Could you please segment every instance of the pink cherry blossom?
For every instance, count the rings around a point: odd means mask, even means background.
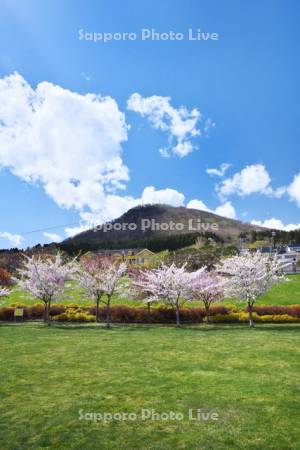
[[[221,278],[214,272],[209,272],[204,268],[202,268],[192,274],[192,278],[190,286],[190,295],[194,300],[198,300],[203,301],[206,313],[206,319],[209,323],[209,309],[212,303],[217,302],[221,300],[223,295],[223,283]]]
[[[224,260],[217,268],[218,272],[225,275],[224,284],[225,295],[230,298],[235,298],[248,305],[249,317],[249,325],[254,327],[252,311],[255,301],[267,291],[272,286],[285,280],[283,272],[283,265],[276,256],[273,257],[265,256],[259,253],[255,253],[238,256],[235,256]]]
[[[161,301],[171,306],[175,309],[177,326],[180,326],[180,308],[190,297],[190,291],[189,286],[192,275],[185,270],[185,264],[181,267],[177,267],[173,264],[169,266],[163,264],[160,268],[142,272],[139,278],[134,283],[134,287],[144,294],[146,297],[146,302],[152,302]]]
[[[81,263],[73,264],[73,277],[78,283],[81,288],[86,292],[86,294],[96,302],[96,321],[99,322],[99,302],[105,304],[106,308],[106,326],[110,328],[110,307],[112,296],[115,294],[121,293],[124,287],[121,281],[127,269],[127,265],[124,263],[119,263],[109,258],[93,257]]]
[[[28,292],[35,298],[44,302],[45,308],[44,321],[50,326],[50,310],[51,302],[60,300],[64,290],[65,282],[70,275],[72,270],[72,264],[63,264],[61,255],[57,254],[54,258],[49,257],[44,259],[39,256],[35,256],[29,257],[25,256],[25,260],[23,268],[18,270],[21,279],[16,279],[19,288]]]

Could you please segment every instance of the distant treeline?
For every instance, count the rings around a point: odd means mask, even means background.
[[[194,244],[198,237],[212,238],[216,242],[223,243],[223,239],[213,233],[200,233],[196,232],[194,233],[190,233],[149,238],[144,239],[115,241],[102,241],[99,243],[94,242],[92,243],[86,242],[76,243],[76,245],[72,244],[72,240],[66,241],[57,245],[63,250],[70,254],[76,254],[79,250],[84,251],[93,251],[105,249],[109,249],[113,250],[117,249],[134,248],[146,248],[154,252],[166,250],[172,251],[189,246]]]
[[[274,243],[277,244],[281,244],[300,243],[300,229],[296,229],[298,230],[288,231],[277,230],[257,231],[251,231],[250,236],[249,236],[252,243],[253,243],[260,240],[269,239],[274,239]],[[243,237],[245,236],[240,236]]]

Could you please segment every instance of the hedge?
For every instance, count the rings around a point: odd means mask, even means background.
[[[125,305],[113,305],[111,308],[111,322],[122,323],[173,323],[176,321],[175,312],[172,308],[165,306],[152,305],[151,310],[150,317],[146,307],[140,307]],[[273,323],[300,322],[300,305],[292,306],[254,306],[254,322]],[[95,320],[95,307],[84,307],[74,304],[66,306],[55,304],[51,306],[50,313],[52,320],[63,322],[91,322]],[[212,306],[210,310],[210,321],[216,323],[243,323],[248,321],[248,316],[247,309],[240,311],[234,308],[225,306]],[[23,308],[24,312],[24,320],[35,320],[43,318],[44,310],[43,304],[37,304],[29,306],[20,303],[16,303],[0,309],[0,320],[5,321],[10,321],[14,320],[14,312],[15,308]],[[184,323],[200,323],[205,321],[205,309],[201,307],[188,308],[184,306],[181,310],[181,321]],[[100,306],[100,320],[105,320],[105,308]]]

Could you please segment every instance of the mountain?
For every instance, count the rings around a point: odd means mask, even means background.
[[[61,249],[71,252],[105,249],[112,249],[145,247],[157,251],[165,249],[171,250],[193,244],[198,235],[205,235],[226,243],[238,244],[241,233],[249,233],[255,230],[267,230],[264,228],[222,217],[212,213],[183,207],[175,207],[159,204],[138,206],[129,210],[119,218],[90,230],[81,233],[65,240],[60,245]]]

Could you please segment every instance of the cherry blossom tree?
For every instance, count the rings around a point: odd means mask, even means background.
[[[177,326],[180,326],[180,308],[185,302],[189,300],[190,293],[189,284],[192,275],[185,270],[185,265],[178,267],[173,264],[169,266],[163,264],[160,268],[143,272],[140,278],[134,282],[134,287],[142,292],[146,294],[146,302],[152,302],[161,301],[170,306],[175,310],[176,316],[176,322]]]
[[[10,291],[8,290],[10,289],[5,288],[0,286],[0,298],[2,297],[6,297],[8,296]],[[2,303],[4,302],[0,302],[0,305],[4,304]]]
[[[129,271],[129,276],[130,280],[129,289],[127,289],[127,299],[143,300],[145,304],[146,302],[147,308],[147,322],[151,322],[152,318],[151,317],[151,306],[152,302],[149,298],[148,292],[144,290],[143,282],[144,274],[148,269],[135,269]]]
[[[91,258],[85,259],[78,263],[76,261],[74,268],[73,279],[78,282],[79,287],[83,290],[88,298],[94,300],[96,305],[96,322],[99,322],[99,305],[101,298],[104,294],[103,287],[103,273],[105,265],[105,260],[99,257],[95,257]]]
[[[1,298],[1,297],[5,297],[8,296],[10,292],[9,289],[0,286],[0,300]],[[0,301],[0,305],[2,306],[3,302]]]
[[[106,327],[109,328],[111,327],[110,322],[110,308],[111,302],[113,295],[118,294],[122,294],[127,286],[124,276],[127,270],[127,264],[123,262],[121,263],[116,262],[109,265],[106,269],[104,273],[103,284],[104,297],[101,301],[105,304],[106,308]]]
[[[253,314],[253,307],[257,299],[265,293],[272,286],[286,280],[283,273],[283,265],[276,256],[274,257],[265,256],[259,253],[255,253],[231,257],[224,260],[218,267],[218,272],[227,276],[224,279],[224,288],[226,296],[234,298],[247,303],[249,315],[249,326],[254,327]]]
[[[220,277],[214,272],[208,272],[205,267],[193,273],[192,274],[192,278],[190,286],[191,293],[190,296],[195,300],[199,300],[203,302],[205,307],[206,317],[207,323],[209,323],[209,316],[210,308],[211,304],[217,302],[221,300],[223,295],[223,283]]]
[[[25,261],[22,269],[18,269],[20,279],[15,279],[19,287],[29,293],[35,298],[43,301],[45,310],[44,311],[44,322],[48,325],[50,325],[50,310],[51,302],[59,300],[64,290],[65,282],[72,272],[73,263],[64,264],[61,256],[59,253],[53,258],[43,258],[40,256],[25,257]]]
[[[73,278],[77,281],[79,285],[85,292],[87,296],[95,301],[96,307],[96,322],[100,322],[99,306],[100,302],[104,303],[104,295],[105,297],[107,286],[107,280],[108,274],[112,275],[112,268],[118,270],[116,262],[111,257],[101,257],[96,255],[96,256],[86,259],[79,263],[76,263],[74,267],[75,268]]]
[[[5,288],[0,286],[0,297],[4,297],[9,295],[10,292],[9,289]]]

